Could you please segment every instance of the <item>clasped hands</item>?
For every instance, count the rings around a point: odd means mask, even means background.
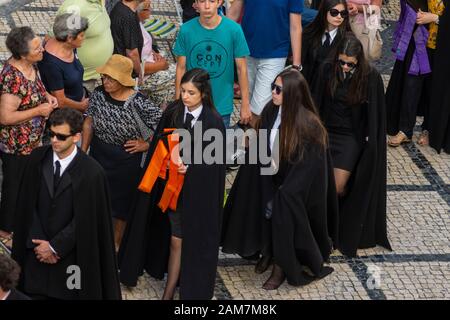
[[[60,258],[57,254],[56,255],[50,247],[50,243],[49,242],[45,240],[33,239],[32,242],[37,245],[34,249],[34,251],[36,255],[36,257],[40,262],[48,264],[56,264]]]

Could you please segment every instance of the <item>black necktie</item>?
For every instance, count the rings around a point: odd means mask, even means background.
[[[189,130],[190,128],[191,130],[192,125],[192,121],[194,118],[194,116],[190,113],[188,112],[186,115],[184,123],[184,128]]]
[[[59,183],[60,177],[61,165],[59,161],[55,161],[54,166],[55,166],[54,179],[54,189],[56,190],[57,187]]]
[[[329,47],[331,44],[331,38],[329,33],[327,32],[325,32],[325,34],[326,38],[324,44],[323,42],[323,47]]]

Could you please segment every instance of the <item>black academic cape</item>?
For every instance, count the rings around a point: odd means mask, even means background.
[[[306,284],[302,266],[307,266],[315,276],[321,276],[323,263],[327,261],[332,249],[332,243],[337,240],[338,213],[337,208],[337,200],[331,163],[328,154],[319,147],[306,147],[302,160],[295,163],[281,162],[279,171],[273,176],[265,176],[260,174],[260,170],[263,164],[243,164],[240,168],[227,200],[224,212],[224,219],[222,231],[222,251],[226,253],[236,253],[242,256],[250,256],[261,251],[265,251],[268,240],[276,264],[280,266],[286,274],[287,280],[291,285],[299,285]],[[272,128],[277,116],[278,108],[268,105],[262,113],[262,129]],[[265,216],[266,203],[272,200],[273,205],[271,219],[267,220]]]
[[[347,185],[348,193],[339,199],[339,240],[338,249],[344,254],[351,257],[356,256],[358,248],[367,248],[380,245],[392,250],[387,237],[386,213],[386,127],[384,89],[382,78],[375,68],[371,68],[368,78],[369,82],[367,100],[360,106],[352,108],[352,120],[356,133],[357,138],[362,144],[361,154]],[[321,115],[326,114],[324,109],[328,95],[326,87],[329,81],[331,66],[324,63],[323,69],[315,79],[312,90],[315,101]]]
[[[333,41],[329,47],[325,48],[321,46],[314,46],[312,37],[305,34],[302,39],[302,64],[303,68],[301,72],[311,87],[314,76],[319,70],[323,62],[331,57],[339,44],[342,41],[343,37],[339,30],[338,31]]]
[[[98,163],[80,150],[78,150],[77,154],[62,176],[60,184],[67,183],[67,187],[72,188],[73,204],[66,204],[73,206],[73,214],[75,222],[76,249],[76,264],[80,267],[81,275],[81,287],[78,291],[78,298],[82,300],[107,299],[121,300],[120,284],[118,280],[117,263],[115,253],[112,228],[111,210],[107,179],[103,170]],[[42,179],[44,179],[43,166],[44,159],[52,152],[51,146],[44,146],[33,151],[30,157],[19,192],[26,197],[26,201],[17,202],[16,221],[13,242],[12,257],[23,267],[27,252],[27,242],[31,226],[33,222],[33,214],[37,205]],[[19,288],[23,287],[23,279],[20,280]]]
[[[440,153],[442,149],[446,152],[450,154],[450,68],[450,1],[444,0],[445,8],[444,13],[440,18],[440,22],[438,30],[437,43],[434,59],[434,68],[432,76],[432,86],[431,99],[429,113],[429,130],[430,134],[429,139],[430,146]]]
[[[209,165],[203,164],[190,164],[186,173],[182,190],[180,196],[182,200],[182,235],[183,239],[181,260],[180,285],[180,298],[189,300],[196,299],[209,299],[213,297],[217,267],[225,181],[225,164],[215,164]],[[138,191],[120,249],[119,256],[120,282],[128,286],[136,286],[138,277],[143,274],[144,270],[153,277],[162,280],[167,270],[171,233],[169,220],[167,212],[163,213],[157,205],[161,197],[166,181],[159,178],[156,182],[150,194]],[[148,153],[147,165],[153,154],[158,140],[163,137],[163,128],[183,128],[184,106],[180,103],[174,103],[167,108],[160,121]],[[225,127],[219,114],[214,110],[204,107],[194,127],[202,124],[202,133],[209,129],[219,129],[225,138]],[[200,145],[203,151],[210,142],[205,141]]]

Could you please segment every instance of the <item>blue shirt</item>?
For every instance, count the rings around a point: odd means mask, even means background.
[[[244,15],[242,21],[242,27],[248,44],[250,49],[250,56],[260,59],[279,58],[283,58],[288,56],[290,45],[290,13],[301,14],[304,8],[303,0],[245,0],[244,4]]]
[[[43,60],[38,63],[39,72],[46,89],[50,92],[64,89],[64,93],[67,98],[80,102],[84,96],[83,79],[84,69],[75,52],[74,60],[70,63],[68,63],[45,51],[43,55]]]
[[[222,115],[228,115],[232,113],[233,109],[234,59],[244,57],[249,55],[249,50],[243,33],[240,25],[226,17],[222,17],[220,24],[214,29],[206,29],[199,23],[199,18],[195,18],[182,25],[173,50],[176,56],[186,56],[186,70],[190,70],[194,68],[201,68],[207,70],[210,76],[213,98],[216,109]]]

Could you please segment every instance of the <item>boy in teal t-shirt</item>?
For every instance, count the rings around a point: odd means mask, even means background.
[[[197,0],[196,3],[200,16],[182,25],[174,47],[174,52],[177,56],[176,97],[180,98],[180,81],[186,71],[195,68],[204,68],[210,75],[213,97],[215,106],[224,119],[224,123],[228,128],[233,107],[234,63],[236,63],[238,78],[242,96],[240,117],[243,124],[249,123],[251,116],[249,101],[246,57],[250,53],[241,26],[230,19],[217,14],[217,8],[222,5],[222,0]]]

